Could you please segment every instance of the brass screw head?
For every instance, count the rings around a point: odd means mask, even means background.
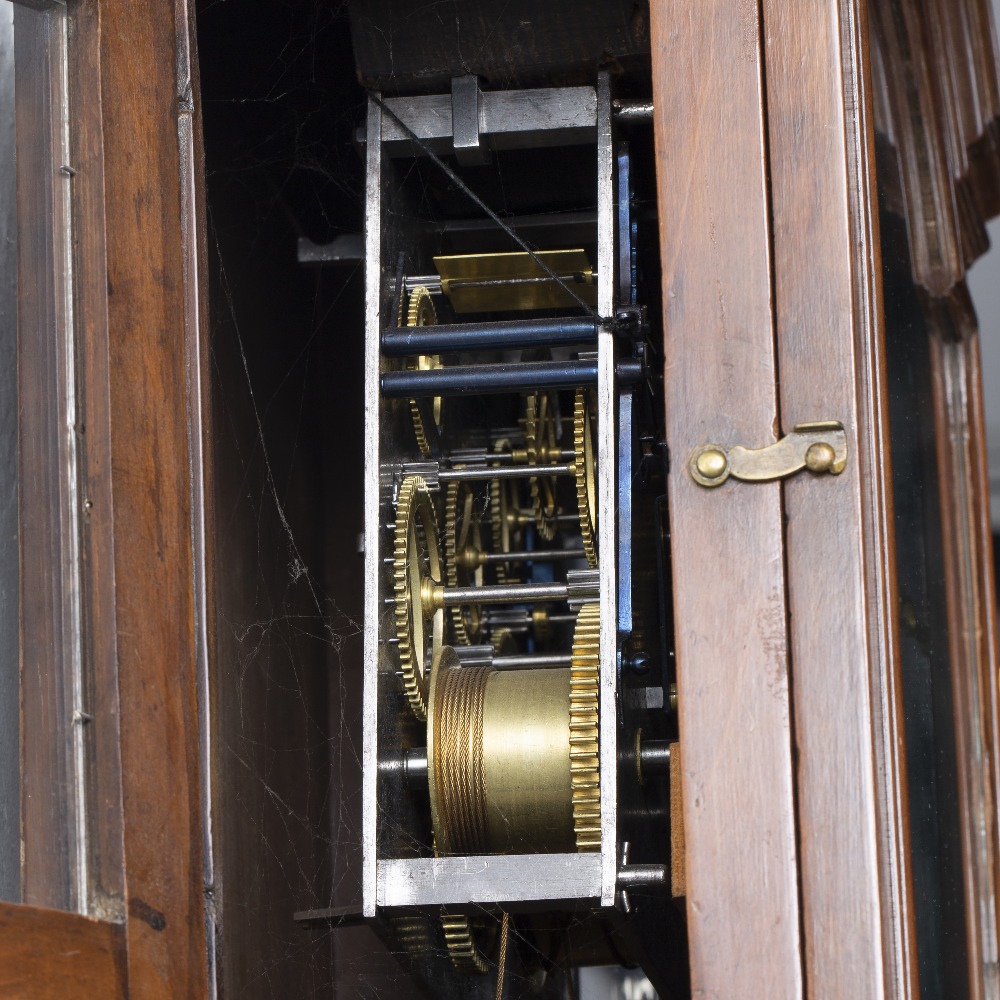
[[[829,471],[835,460],[835,450],[830,444],[823,442],[816,442],[808,448],[805,458],[805,462],[808,469],[813,472],[818,473]]]
[[[697,457],[696,464],[697,471],[706,479],[711,480],[718,479],[727,470],[727,459],[725,454],[719,450],[710,448],[704,451]]]

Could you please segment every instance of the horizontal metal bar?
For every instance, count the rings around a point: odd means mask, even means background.
[[[653,102],[625,101],[614,101],[613,106],[613,112],[616,119],[626,121],[641,121],[652,122],[654,107]]]
[[[569,585],[562,583],[546,583],[544,584],[516,584],[462,587],[435,588],[435,595],[440,594],[440,603],[446,607],[486,604],[512,604],[566,600],[570,592]]]
[[[382,395],[388,398],[415,398],[431,396],[454,396],[468,394],[499,394],[509,392],[525,392],[543,389],[572,388],[595,385],[597,380],[597,358],[581,361],[509,363],[457,366],[426,370],[409,370],[383,373],[380,382]],[[615,368],[615,380],[623,386],[640,382],[645,374],[642,362],[631,359],[617,361]]]
[[[573,657],[569,654],[518,654],[508,656],[494,657],[492,666],[499,670],[533,669],[538,668],[557,668],[570,667]]]
[[[620,889],[661,887],[668,885],[668,873],[665,865],[651,864],[636,864],[620,867],[617,874],[617,884]]]
[[[507,149],[593,142],[596,135],[596,92],[590,87],[533,89],[516,91],[488,91],[481,94],[479,114],[480,139],[483,146],[492,149]],[[453,111],[451,94],[416,97],[390,98],[385,103],[392,113],[435,152],[452,152]],[[418,154],[419,150],[400,126],[387,115],[383,121],[382,136],[384,153],[389,156]]]
[[[597,361],[508,363],[457,366],[421,371],[384,372],[381,377],[381,395],[390,398],[414,398],[418,396],[449,396],[453,395],[513,392],[595,385],[597,380]]]
[[[389,357],[399,357],[471,350],[498,350],[530,347],[595,343],[597,336],[597,323],[592,317],[568,317],[553,319],[515,320],[487,323],[469,323],[391,328],[381,334],[382,353]]]
[[[437,475],[440,482],[459,481],[480,481],[513,478],[526,478],[542,474],[549,476],[568,475],[575,475],[575,467],[571,464],[554,464],[552,465],[523,465],[488,468],[481,467],[440,470]]]
[[[586,556],[583,548],[568,549],[528,550],[521,551],[480,553],[477,560],[481,564],[489,564],[514,561],[519,562],[554,562],[564,560],[582,559]]]
[[[575,901],[596,899],[601,894],[601,854],[584,853],[481,856],[381,860],[377,862],[376,887],[377,905],[386,907],[511,903],[538,901]]]

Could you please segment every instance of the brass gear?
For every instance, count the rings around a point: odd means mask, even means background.
[[[511,629],[510,628],[501,626],[491,633],[490,642],[494,649],[494,654],[498,656],[512,655],[517,652],[517,642]]]
[[[429,289],[424,286],[418,286],[410,293],[406,320],[408,327],[436,325],[437,317]],[[431,456],[431,446],[426,427],[416,400],[411,399],[409,403],[417,444],[422,456],[426,458]],[[434,355],[422,355],[411,361],[408,366],[411,370],[432,370],[442,368],[441,357]],[[440,429],[442,404],[441,397],[435,397],[432,402],[432,411],[434,422]]]
[[[497,552],[509,552],[514,550],[519,542],[521,529],[519,520],[520,510],[518,480],[509,478],[498,478],[490,481],[490,510],[492,549]],[[511,572],[510,563],[499,562],[495,564],[496,581],[501,584],[518,582],[517,575]],[[509,451],[510,443],[506,438],[496,442],[495,452]]]
[[[582,852],[600,851],[601,843],[600,772],[599,767],[599,674],[600,652],[600,605],[596,602],[589,602],[582,605],[578,614],[573,639],[571,663],[570,702],[570,760],[573,816],[577,851]]]
[[[598,568],[596,470],[593,424],[593,401],[591,393],[581,387],[576,393],[574,409],[574,465],[580,529],[583,547],[590,567]]]
[[[559,453],[556,444],[557,430],[555,413],[556,399],[552,393],[530,393],[526,398],[525,429],[525,442],[528,464],[535,466],[543,466],[559,459]],[[530,479],[530,488],[532,507],[537,532],[542,539],[550,541],[554,538],[557,526],[556,477],[532,475]]]
[[[421,476],[412,475],[405,478],[399,491],[395,524],[393,562],[394,618],[404,690],[414,715],[421,720],[426,718],[428,688],[427,665],[443,644],[444,615],[441,609],[428,614],[424,606],[422,584],[427,577],[439,584],[442,578],[436,515],[426,483]]]
[[[447,587],[483,586],[484,573],[482,564],[473,561],[483,550],[482,529],[480,514],[483,498],[473,482],[453,481],[448,484],[445,503],[445,566]],[[449,607],[456,645],[469,645],[480,638],[483,625],[483,614],[479,605]]]
[[[458,972],[464,975],[483,975],[489,971],[490,964],[477,939],[477,928],[473,928],[471,919],[466,915],[448,913],[443,910],[440,918],[446,946],[453,965]]]

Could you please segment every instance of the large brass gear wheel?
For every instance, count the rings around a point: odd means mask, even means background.
[[[410,293],[407,316],[407,327],[434,325],[438,322],[430,292],[425,286],[418,286]],[[429,435],[429,430],[425,425],[423,416],[416,400],[411,399],[409,403],[417,445],[423,457],[430,457],[432,452]],[[417,370],[434,370],[442,367],[441,358],[435,355],[423,355],[410,362],[410,368]],[[442,401],[441,397],[435,397],[431,404],[431,411],[436,428],[441,429]]]
[[[476,484],[464,481],[453,481],[448,484],[445,503],[445,563],[447,587],[483,586],[484,580],[483,564],[476,559],[483,551],[481,514],[490,501]],[[467,605],[448,608],[457,645],[469,645],[480,640],[483,624],[483,615],[480,605]]]
[[[576,391],[574,410],[574,465],[580,529],[584,551],[591,567],[598,568],[596,458],[594,437],[593,416],[595,409],[591,392],[581,388]]]
[[[440,584],[442,575],[436,516],[428,488],[422,477],[412,474],[405,479],[399,491],[395,524],[393,562],[394,620],[404,689],[408,702],[416,717],[421,720],[426,719],[429,664],[443,644],[444,620],[443,610],[426,611],[422,593],[424,581],[428,579]]]
[[[573,817],[577,851],[582,852],[600,851],[601,841],[599,739],[600,606],[596,601],[582,604],[578,613],[573,639],[571,665],[570,702],[570,759]]]
[[[531,393],[526,398],[525,427],[525,445],[528,463],[533,466],[542,466],[559,461],[559,451],[557,444],[556,397],[551,392]],[[531,500],[536,529],[542,539],[550,541],[554,538],[557,526],[556,477],[533,475],[530,479]]]

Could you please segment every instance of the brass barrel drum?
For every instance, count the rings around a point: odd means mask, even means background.
[[[599,849],[598,701],[599,607],[585,603],[578,617],[570,669],[499,670],[486,666],[462,666],[453,648],[444,646],[433,664],[428,715],[428,768],[432,821],[438,851],[443,854],[471,854],[587,851]]]

